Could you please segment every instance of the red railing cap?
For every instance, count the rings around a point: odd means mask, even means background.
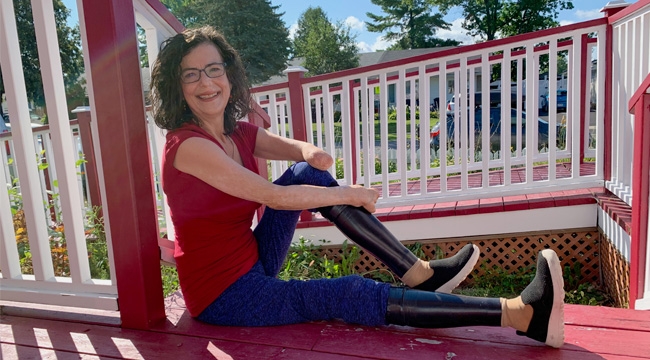
[[[647,93],[650,94],[650,74],[648,74],[645,79],[637,89],[633,95],[630,99],[628,105],[628,109],[631,114],[634,114],[635,111],[635,107],[637,103],[640,99],[642,95]]]
[[[609,2],[603,9],[604,11],[611,10],[608,14],[606,11],[606,14],[609,24],[616,22],[627,16],[637,12],[640,9],[650,4],[650,0],[639,0],[634,3],[627,3],[623,0],[615,0]],[[608,7],[611,3],[613,6],[609,8]]]

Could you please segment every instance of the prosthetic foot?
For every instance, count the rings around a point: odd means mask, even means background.
[[[377,218],[363,209],[346,205],[339,205],[330,207],[318,208],[322,215],[333,223],[351,240],[375,256],[385,264],[410,287],[428,291],[451,292],[471,271],[479,258],[479,248],[468,243],[458,254],[450,258],[439,260],[433,260],[428,263],[420,264],[420,260],[392,235]],[[420,272],[414,276],[414,272]]]

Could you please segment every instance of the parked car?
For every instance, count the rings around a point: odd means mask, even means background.
[[[501,92],[498,90],[491,90],[490,93],[490,107],[499,107],[501,104]],[[481,107],[482,103],[482,94],[483,93],[479,92],[474,93],[475,97],[474,104],[476,108]],[[453,112],[455,108],[455,96],[451,96],[453,97],[448,101],[447,106],[447,113]],[[511,93],[511,108],[517,108],[517,93]],[[521,103],[524,110],[525,107],[525,96],[522,95]],[[468,100],[468,106],[470,105]]]
[[[0,115],[1,119],[0,124],[0,133],[9,132],[9,127],[8,129],[7,125],[9,122],[9,120],[8,115],[1,111],[1,108],[0,110]]]
[[[557,112],[566,112],[567,106],[567,90],[557,90],[556,99],[557,104],[556,105]],[[549,94],[541,99],[542,103],[541,108],[544,112],[548,112],[550,103]]]
[[[489,109],[490,117],[490,142],[492,147],[500,147],[501,139],[501,107],[492,107]],[[538,143],[540,147],[548,145],[549,126],[548,122],[538,117]],[[476,141],[480,141],[482,132],[482,109],[476,108],[474,114],[474,134]],[[447,137],[449,140],[449,145],[453,147],[455,122],[454,123],[455,114],[452,112],[447,114],[446,118],[447,126]],[[430,138],[430,147],[438,151],[440,144],[440,122],[431,129]],[[511,125],[511,144],[516,145],[517,127],[517,119],[518,109],[511,109],[511,117],[510,121]],[[522,140],[522,146],[525,146],[526,122],[526,113],[521,111],[522,119],[522,128],[521,132]],[[469,120],[469,116],[465,117]],[[557,127],[559,130],[559,123]]]

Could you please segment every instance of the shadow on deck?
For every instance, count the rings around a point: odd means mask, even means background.
[[[266,328],[223,327],[207,325],[192,319],[185,310],[182,297],[177,293],[166,299],[167,321],[149,331],[121,329],[115,324],[103,325],[86,320],[45,320],[12,310],[5,310],[0,319],[0,338],[2,359],[73,358],[185,359],[573,359],[650,359],[650,312],[602,307],[567,305],[565,309],[566,343],[561,349],[554,349],[515,334],[512,329],[479,327],[447,329],[419,329],[397,326],[371,327],[349,325],[335,320]]]

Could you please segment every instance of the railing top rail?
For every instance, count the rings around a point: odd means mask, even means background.
[[[282,81],[284,82],[276,83],[277,84],[264,85],[253,88],[250,89],[251,93],[260,93],[270,91],[279,90],[283,90],[283,89],[288,91],[288,81]]]
[[[162,20],[163,20],[177,32],[179,33],[183,31],[185,28],[183,24],[168,10],[166,6],[162,4],[159,0],[142,0],[148,5],[159,15]]]
[[[639,100],[643,94],[649,93],[650,95],[650,73],[649,73],[639,87],[635,92],[631,98],[628,104],[628,109],[630,113],[634,114],[635,105]]]
[[[45,132],[49,131],[50,127],[49,124],[45,124],[37,127],[32,127],[32,133],[38,133]],[[8,133],[0,133],[0,139],[13,137],[11,132],[6,132]],[[78,120],[74,119],[71,119],[70,122],[71,127],[73,127],[78,124]]]
[[[563,33],[597,26],[607,24],[607,18],[597,19],[558,27],[519,35],[506,38],[488,41],[476,44],[460,46],[453,48],[387,62],[349,69],[326,74],[318,75],[303,79],[303,84],[322,82],[334,79],[352,76],[359,74],[412,63],[440,58],[448,57],[459,54],[512,44]]]
[[[622,10],[615,14],[607,18],[609,24],[613,24],[619,22],[624,21],[626,17],[632,15],[641,9],[647,6],[650,6],[650,0],[638,0],[638,1],[628,6]]]

